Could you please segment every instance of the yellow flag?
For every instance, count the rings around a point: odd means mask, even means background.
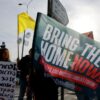
[[[35,20],[32,19],[27,13],[23,12],[24,13],[20,13],[18,16],[18,33],[23,33],[26,29],[30,29],[34,30],[35,26]]]

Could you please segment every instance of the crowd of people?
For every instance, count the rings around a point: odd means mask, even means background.
[[[18,100],[24,100],[24,97],[26,93],[27,100],[58,100],[58,86],[53,82],[51,78],[44,78],[44,76],[43,72],[40,72],[40,73],[34,68],[34,64],[32,58],[32,47],[29,51],[29,54],[21,58],[22,59],[17,62],[17,63],[18,70],[20,70],[19,79],[19,85],[20,87]],[[98,91],[100,90],[96,91],[98,92],[95,91],[90,90],[92,89],[86,89],[88,88],[83,87],[83,92],[78,92],[76,91],[75,93],[77,97],[77,100],[100,100]],[[10,56],[9,51],[5,46],[4,44],[0,49],[0,61],[10,61]],[[40,65],[38,66],[43,66],[41,65]],[[39,68],[44,68],[42,67],[41,67]]]

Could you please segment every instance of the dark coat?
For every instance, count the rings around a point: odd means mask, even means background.
[[[20,71],[20,78],[25,79],[26,79],[26,76],[29,75],[31,66],[32,66],[32,62],[30,57],[27,55],[21,59],[18,64],[18,68]]]

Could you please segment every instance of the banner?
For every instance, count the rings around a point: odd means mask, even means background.
[[[15,91],[16,79],[16,64],[12,62],[6,62],[0,61],[0,100],[14,100]]]
[[[19,14],[18,17],[18,46],[21,46],[19,48],[20,54],[19,55],[23,54],[22,55],[22,56],[27,54],[28,54],[28,52],[30,48],[32,45],[32,40],[35,26],[35,20],[30,17],[27,13],[23,12]],[[24,47],[25,45],[26,47],[27,48]],[[24,53],[25,51],[25,54]]]
[[[100,44],[97,42],[90,39],[82,34],[79,33],[71,29],[64,26],[53,19],[43,14],[39,13],[38,13],[37,17],[36,26],[33,43],[33,48],[34,54],[33,52],[34,63],[36,67],[37,70],[40,70],[40,72],[42,72],[41,69],[43,68],[45,77],[49,77],[53,79],[57,84],[66,88],[74,88],[72,89],[78,88],[74,86],[77,85],[83,86],[94,90],[99,87],[100,81],[100,69],[99,71],[100,65]],[[70,85],[70,87],[67,86]]]
[[[22,33],[27,29],[29,28],[30,29],[34,30],[35,26],[35,20],[30,17],[27,13],[23,12],[19,14],[18,17],[18,33]]]

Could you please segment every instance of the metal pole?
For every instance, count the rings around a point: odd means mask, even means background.
[[[19,38],[19,33],[16,34],[18,34],[17,37],[17,44],[18,56],[17,60],[19,61],[19,42],[18,44]]]
[[[61,87],[61,100],[64,100],[64,89],[65,88]]]
[[[28,10],[29,6],[32,1],[33,0],[30,0],[26,6],[27,6],[27,11],[26,11],[28,15]]]
[[[26,12],[28,15],[28,10],[29,6],[32,1],[33,0],[31,0],[27,3],[29,4],[25,3],[26,4],[21,3],[17,4],[21,6],[21,5],[25,5],[26,7]]]
[[[17,31],[17,46],[18,56],[17,60],[19,61],[19,24],[17,19],[18,28]],[[18,20],[18,15],[17,18]]]
[[[25,37],[25,32],[24,30],[23,40],[22,49],[22,53],[21,57],[23,57],[24,49]],[[30,0],[26,6],[27,7],[26,11],[28,15],[28,10],[29,4],[33,1],[31,0]],[[19,58],[19,43],[18,45],[18,60]],[[17,4],[20,5],[24,5],[21,3]],[[18,34],[18,39],[19,37],[19,32]]]
[[[23,56],[24,50],[25,38],[25,30],[24,32],[23,39],[22,52],[22,58]],[[27,10],[26,11],[28,15],[28,10],[29,4],[33,1],[31,0],[30,0],[26,6],[27,6]]]
[[[25,32],[24,30],[23,39],[22,49],[22,53],[21,58],[23,57],[24,50],[25,38]]]
[[[28,5],[25,6],[27,6],[27,10],[26,11],[28,15]]]

